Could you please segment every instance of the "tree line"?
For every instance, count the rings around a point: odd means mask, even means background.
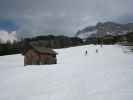
[[[16,41],[13,43],[8,42],[3,44],[4,43],[0,43],[0,56],[3,55],[17,54],[22,52],[22,51],[27,45],[29,43],[33,41],[39,42],[38,43],[38,45],[47,47],[48,48],[56,49],[59,48],[64,48],[76,46],[88,44],[115,44],[119,42],[125,42],[125,40],[128,44],[129,43],[133,45],[133,32],[130,32],[124,35],[119,35],[115,36],[107,35],[103,37],[95,38],[97,37],[90,37],[88,38],[84,41],[81,39],[77,37],[73,37],[61,36],[55,36],[51,35],[45,36],[39,36],[31,38],[26,38],[20,41]]]
[[[4,55],[15,54],[21,53],[25,47],[26,47],[28,43],[35,41],[39,44],[38,45],[47,47],[48,48],[56,49],[57,48],[65,48],[73,46],[82,45],[83,43],[82,39],[75,37],[59,36],[47,35],[49,36],[39,36],[30,38],[26,38],[18,42],[11,43],[9,42],[2,44],[4,43],[0,43],[0,55]]]

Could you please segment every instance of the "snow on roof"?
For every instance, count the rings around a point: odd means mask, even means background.
[[[37,42],[31,42],[30,45],[33,49],[40,53],[44,53],[53,54],[57,54],[55,51],[50,48],[47,48],[43,46],[37,44]]]

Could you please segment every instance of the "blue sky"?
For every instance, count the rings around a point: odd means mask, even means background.
[[[19,30],[18,25],[16,25],[15,21],[6,19],[0,19],[0,30],[5,30],[10,32],[11,31],[16,31],[18,28]]]

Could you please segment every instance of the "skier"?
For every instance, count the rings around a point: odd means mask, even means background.
[[[96,53],[98,53],[98,49],[96,49]]]
[[[88,51],[86,49],[85,53],[85,57],[87,55]]]
[[[100,44],[101,48],[103,47],[103,44]]]

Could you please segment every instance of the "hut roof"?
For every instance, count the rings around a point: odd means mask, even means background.
[[[55,51],[49,48],[43,47],[45,46],[40,45],[36,42],[31,42],[30,45],[34,50],[40,53],[44,53],[53,54],[57,54]]]

